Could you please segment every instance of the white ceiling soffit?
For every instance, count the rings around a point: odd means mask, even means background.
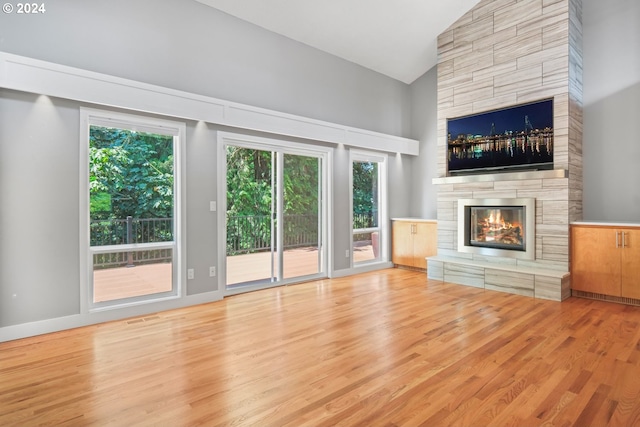
[[[437,64],[437,36],[473,7],[480,0],[196,0],[202,3],[269,30],[409,84]]]

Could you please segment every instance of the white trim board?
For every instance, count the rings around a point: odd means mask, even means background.
[[[4,88],[143,112],[159,114],[177,118],[194,120],[315,140],[394,153],[418,155],[419,141],[351,127],[218,99],[62,65],[7,53],[0,51],[0,88]]]
[[[185,296],[181,298],[175,297],[157,301],[146,304],[124,307],[118,310],[106,310],[90,313],[82,313],[7,326],[0,327],[0,343],[13,340],[80,327],[112,321],[126,321],[126,319],[149,315],[168,310],[172,310],[201,304],[205,304],[221,300],[223,295],[219,292],[210,292]]]

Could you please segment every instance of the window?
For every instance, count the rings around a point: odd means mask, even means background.
[[[179,161],[185,129],[183,124],[134,116],[82,109],[81,156],[81,220],[82,253],[86,256],[83,287],[88,310],[135,304],[162,298],[174,298],[180,295],[181,262],[179,241],[182,234],[180,203],[180,173]]]
[[[386,197],[386,155],[355,151],[351,151],[351,172],[350,177],[351,183],[352,219],[352,259],[353,265],[359,265],[377,262],[386,261],[388,257],[385,243],[387,238],[386,233],[387,228]]]

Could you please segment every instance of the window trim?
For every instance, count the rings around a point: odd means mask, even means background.
[[[184,174],[185,168],[186,123],[154,118],[141,115],[124,113],[81,107],[80,112],[79,155],[80,170],[79,189],[79,247],[80,269],[80,312],[84,314],[117,309],[168,300],[186,297],[186,224],[184,220],[186,217],[184,196],[186,192]],[[157,133],[174,137],[174,242],[163,242],[141,245],[132,244],[126,245],[91,247],[89,230],[90,218],[89,173],[89,134],[90,126],[114,127],[141,132]],[[151,249],[173,249],[172,268],[172,291],[154,296],[144,296],[97,303],[93,303],[93,255],[100,253],[146,250]]]
[[[350,238],[350,268],[355,268],[383,264],[389,262],[389,257],[388,242],[390,241],[388,221],[389,223],[388,204],[388,155],[384,153],[363,150],[351,149],[349,152],[349,216]],[[378,163],[378,176],[379,184],[378,189],[379,193],[378,200],[378,227],[362,229],[353,229],[353,162],[373,162]],[[379,255],[377,259],[359,262],[355,262],[353,254],[354,234],[359,233],[369,233],[370,232],[379,231]]]

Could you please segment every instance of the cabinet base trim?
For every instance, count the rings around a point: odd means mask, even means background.
[[[614,296],[604,294],[600,294],[588,292],[577,290],[572,290],[572,296],[602,301],[619,303],[629,305],[640,306],[640,299]]]

